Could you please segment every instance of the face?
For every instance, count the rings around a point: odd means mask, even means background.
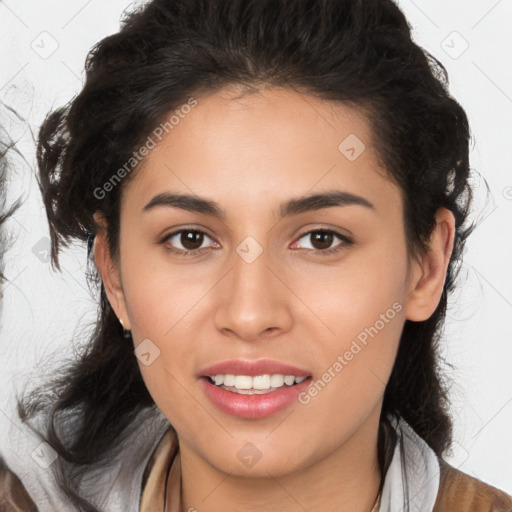
[[[374,442],[385,386],[391,373],[404,320],[431,316],[442,289],[443,264],[433,265],[430,279],[421,265],[409,261],[406,249],[401,194],[378,163],[369,123],[359,111],[284,89],[272,88],[234,100],[235,90],[227,89],[197,99],[197,105],[182,117],[149,154],[140,169],[123,188],[120,219],[119,257],[110,271],[104,245],[95,252],[111,304],[126,328],[131,329],[142,375],[154,401],[178,433],[181,450],[219,470],[236,475],[283,475],[309,466],[335,452],[359,453],[369,438]],[[218,387],[206,375],[217,376]]]

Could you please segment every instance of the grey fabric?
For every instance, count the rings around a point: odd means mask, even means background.
[[[170,425],[166,419],[157,408],[143,412],[130,427],[130,436],[122,451],[111,462],[107,468],[96,468],[89,471],[81,481],[81,494],[95,505],[99,510],[107,512],[139,512],[138,506],[140,498],[142,475],[152,452]],[[439,465],[435,453],[414,431],[401,417],[398,421],[390,416],[390,421],[397,434],[398,440],[395,446],[393,457],[384,481],[379,512],[432,512],[439,486]],[[41,442],[25,427],[15,425],[10,434],[10,442],[15,449],[10,455],[5,457],[10,469],[16,473],[41,512],[77,512],[59,493],[50,467],[44,468],[32,454]]]
[[[122,452],[110,460],[108,467],[95,468],[88,471],[80,482],[80,495],[92,502],[99,510],[107,512],[138,512],[140,498],[142,475],[152,452],[169,426],[168,420],[155,408],[143,411],[129,429],[129,438]],[[40,512],[78,512],[60,493],[53,475],[52,468],[48,464],[52,459],[52,452],[40,444],[41,440],[25,425],[13,423],[9,433],[9,441],[10,449],[3,454],[10,469],[18,476]],[[41,419],[35,423],[41,426]],[[44,455],[40,458],[37,454]]]
[[[435,453],[426,443],[410,426],[402,417],[397,421],[394,417],[387,415],[398,437],[391,464],[387,472],[382,492],[379,512],[432,512],[439,488],[440,474],[440,467]]]

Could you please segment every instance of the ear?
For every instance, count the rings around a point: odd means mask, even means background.
[[[445,208],[440,208],[436,214],[436,225],[430,238],[428,253],[422,257],[420,262],[414,261],[410,274],[410,290],[405,307],[406,318],[413,321],[423,321],[428,319],[434,312],[438,305],[442,295],[448,267],[454,246],[455,234],[455,219],[453,213]]]
[[[112,308],[125,329],[130,330],[130,323],[128,318],[125,298],[118,266],[112,259],[107,239],[107,223],[102,214],[98,213],[94,213],[94,219],[98,227],[94,242],[93,250],[96,266],[103,282],[107,297]]]

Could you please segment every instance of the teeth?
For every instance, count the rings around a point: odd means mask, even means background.
[[[266,390],[270,388],[270,384],[271,380],[270,375],[266,375],[254,376],[252,379],[252,387],[257,390]]]
[[[290,375],[288,375],[284,377],[284,383],[289,386],[293,385],[295,381],[295,377]]]
[[[234,388],[237,390],[246,390],[263,391],[268,390],[272,391],[285,385],[290,386],[300,383],[305,380],[306,377],[296,377],[292,375],[275,374],[271,375],[267,374],[255,376],[224,374],[226,375],[220,374],[218,375],[210,376],[211,381],[216,385],[225,388]],[[249,394],[253,393],[245,393]]]
[[[229,375],[224,375],[224,380],[223,384],[230,387],[234,386],[235,382],[235,376],[233,375],[227,374]]]
[[[270,377],[270,386],[276,388],[281,387],[285,384],[284,383],[285,376],[281,374],[275,374]]]
[[[251,389],[252,387],[252,383],[253,379],[249,376],[245,376],[241,375],[242,376],[236,376],[235,379],[234,386],[238,389]]]

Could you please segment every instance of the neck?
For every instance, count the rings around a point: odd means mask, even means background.
[[[236,510],[242,512],[252,512],[264,510],[268,512],[295,512],[307,510],[370,512],[377,498],[381,479],[381,474],[377,453],[377,441],[380,411],[378,410],[347,440],[324,457],[287,474],[280,476],[258,477],[257,478],[227,474],[212,466],[185,444],[180,443],[181,485],[181,510],[194,511],[223,512],[227,510]]]

